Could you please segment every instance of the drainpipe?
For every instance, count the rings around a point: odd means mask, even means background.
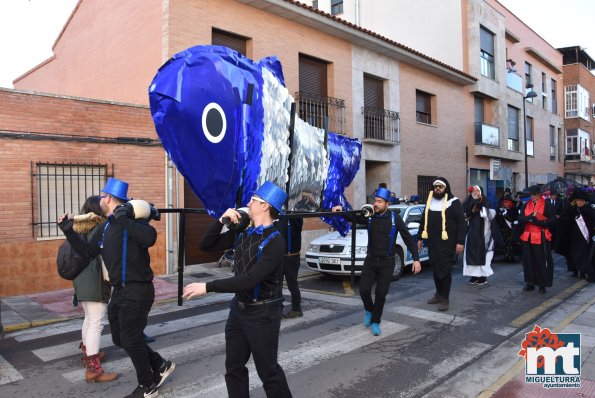
[[[356,26],[360,26],[360,2],[359,0],[355,0],[355,24]]]

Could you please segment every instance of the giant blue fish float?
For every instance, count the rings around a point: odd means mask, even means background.
[[[281,63],[276,57],[268,57],[255,62],[228,48],[219,46],[196,46],[177,53],[159,69],[149,88],[150,107],[156,130],[166,151],[211,216],[218,217],[228,208],[247,203],[258,186],[268,180],[286,189],[289,195],[287,211],[313,211],[339,204],[350,210],[343,191],[353,180],[359,168],[362,146],[360,141],[314,127],[292,115],[293,98],[285,87]],[[349,225],[344,220],[333,217],[326,221],[342,233],[348,232]]]

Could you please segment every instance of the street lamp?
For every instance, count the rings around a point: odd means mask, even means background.
[[[528,156],[527,137],[526,114],[525,103],[527,99],[537,97],[537,93],[534,91],[529,91],[523,98],[523,110],[524,132],[524,140],[525,146],[524,159],[525,165],[524,163],[525,171],[525,188],[528,189]],[[531,87],[527,84],[527,88],[532,88],[532,84]]]

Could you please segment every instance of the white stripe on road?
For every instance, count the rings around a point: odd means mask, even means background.
[[[390,306],[386,309],[390,312],[397,314],[409,316],[440,323],[447,324],[451,324],[455,326],[459,326],[467,324],[472,321],[460,316],[426,310],[412,307],[400,306],[390,307]]]
[[[18,342],[28,341],[75,331],[80,331],[82,326],[82,319],[75,319],[75,320],[44,326],[26,329],[22,331],[14,332],[10,332],[10,337],[14,337]],[[217,294],[211,294],[195,299],[188,301],[184,301],[184,306],[178,306],[173,303],[164,303],[153,307],[148,318],[165,313],[174,313],[178,311],[229,301],[235,296],[231,293]]]
[[[230,310],[226,309],[218,311],[194,316],[147,326],[144,331],[151,336],[158,336],[178,331],[184,330],[226,320]],[[44,348],[31,351],[40,359],[45,362],[74,355],[81,352],[78,348],[79,340]],[[113,345],[111,334],[101,336],[100,347],[105,348]]]
[[[0,385],[2,385],[15,382],[23,379],[23,376],[13,367],[0,355]]]
[[[350,306],[363,306],[361,299],[357,298],[345,297],[328,294],[325,294],[302,290],[301,293],[302,298],[339,304]]]
[[[295,373],[314,366],[322,362],[348,353],[378,341],[382,338],[392,335],[408,328],[408,326],[387,321],[382,321],[382,336],[373,336],[369,329],[359,325],[350,327],[340,331],[300,344],[296,348],[281,352],[278,360],[286,375]],[[215,373],[180,387],[173,386],[160,392],[161,396],[181,398],[186,397],[226,397],[226,386],[221,373]],[[251,390],[258,387],[262,384],[251,360],[248,365],[250,384]]]
[[[174,361],[176,357],[184,356],[204,350],[216,350],[220,349],[223,354],[223,348],[225,341],[224,333],[217,334],[172,346],[162,348],[158,350],[161,356]],[[313,310],[304,312],[304,317],[283,320],[281,324],[281,330],[303,323],[307,323],[333,314],[333,311],[325,309],[315,309]],[[129,372],[131,368],[131,363],[129,358],[125,358],[114,361],[110,361],[105,364],[110,372],[117,372],[122,373]],[[62,374],[62,376],[71,382],[76,382],[84,379],[84,369],[80,369]]]

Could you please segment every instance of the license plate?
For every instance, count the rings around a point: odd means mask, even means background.
[[[324,264],[340,264],[340,260],[339,258],[325,257],[320,257],[319,259],[319,263]]]

